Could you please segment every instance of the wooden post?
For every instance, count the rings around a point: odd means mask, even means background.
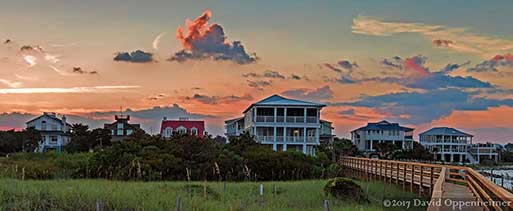
[[[397,164],[396,167],[396,185],[399,184],[399,163],[395,163]]]
[[[430,182],[429,189],[429,193],[432,193],[433,189],[433,185],[434,173],[434,168],[432,165],[430,169],[431,170],[430,175]]]
[[[420,167],[420,174],[419,189],[419,197],[420,197],[422,193],[422,189],[424,187],[422,186],[423,182],[423,168],[425,167],[421,166]]]
[[[411,166],[411,170],[410,174],[411,172],[410,178],[411,176],[410,187],[410,192],[414,193],[413,192],[414,176],[415,167],[412,163]]]
[[[405,189],[406,179],[406,175],[407,165],[405,164],[403,164],[403,176],[402,180],[403,178],[403,182],[402,185],[404,191]]]

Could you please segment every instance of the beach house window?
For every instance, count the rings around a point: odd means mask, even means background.
[[[123,131],[124,125],[122,123],[118,123],[117,126],[117,135],[123,135]]]
[[[198,135],[198,129],[194,127],[192,128],[191,129],[191,135]]]
[[[57,144],[58,140],[58,137],[54,135],[53,135],[48,138],[50,138],[49,143],[52,144]]]
[[[41,124],[41,130],[46,130],[46,121],[42,121]]]
[[[166,127],[164,130],[164,137],[171,137],[173,132],[173,129],[170,127]]]
[[[181,126],[180,125],[177,129],[178,134],[186,134],[187,133],[187,129],[185,127]]]

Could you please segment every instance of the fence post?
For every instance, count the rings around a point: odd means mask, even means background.
[[[178,196],[176,200],[176,211],[182,211],[182,205],[181,196]]]
[[[97,199],[96,202],[96,209],[94,210],[98,211],[102,211],[103,209],[102,205],[101,200]]]
[[[322,210],[327,211],[329,211],[330,210],[329,205],[329,201],[328,200],[324,200],[323,205],[324,209]]]
[[[259,186],[259,190],[260,196],[263,196],[263,190],[264,192],[263,184],[260,184]]]

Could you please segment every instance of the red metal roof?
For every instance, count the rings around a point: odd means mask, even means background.
[[[203,120],[163,120],[161,124],[161,128],[160,132],[162,136],[165,133],[163,133],[165,128],[169,127],[173,129],[173,131],[176,131],[180,126],[186,128],[188,133],[190,134],[190,130],[195,127],[198,131],[198,135],[199,137],[203,137],[205,130],[205,124]]]

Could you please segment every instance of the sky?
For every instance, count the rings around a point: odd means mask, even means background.
[[[0,25],[0,129],[22,128],[27,120],[46,111],[67,115],[71,121],[89,124],[93,128],[112,121],[115,113],[131,114],[133,123],[140,123],[148,132],[156,133],[164,115],[169,119],[183,117],[206,120],[207,132],[215,135],[224,133],[224,120],[240,116],[248,105],[276,93],[287,97],[325,103],[321,118],[333,122],[336,136],[349,137],[350,131],[366,124],[384,119],[415,128],[416,134],[437,126],[453,127],[475,135],[474,141],[504,143],[513,142],[513,26],[510,19],[513,4],[508,0],[491,2],[470,0],[438,1],[234,1],[106,0],[18,0],[2,2]]]

